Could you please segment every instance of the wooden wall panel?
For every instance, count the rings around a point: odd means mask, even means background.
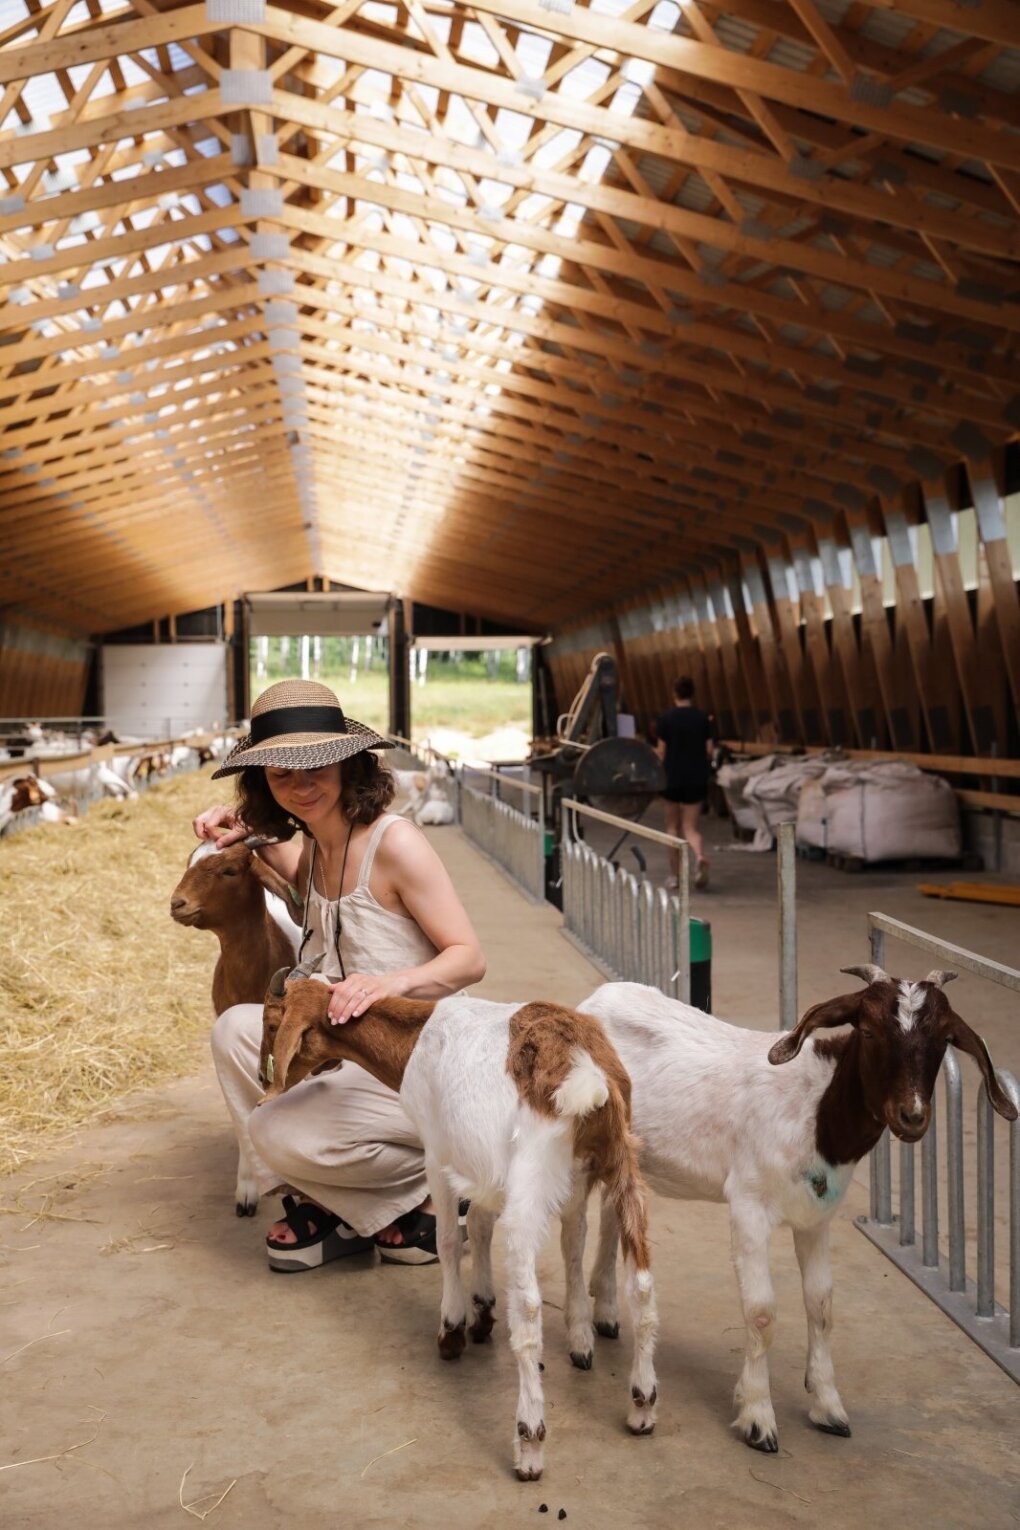
[[[90,644],[39,628],[0,622],[0,718],[80,717],[88,678],[91,651]]]

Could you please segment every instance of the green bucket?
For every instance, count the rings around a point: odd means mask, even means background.
[[[690,921],[689,950],[690,954],[691,1002],[693,1007],[711,1014],[711,962],[712,950],[711,927],[708,922],[692,917]]]

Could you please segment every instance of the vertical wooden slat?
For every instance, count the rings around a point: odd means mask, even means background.
[[[862,606],[862,635],[867,639],[875,669],[888,736],[894,747],[908,747],[908,727],[897,697],[892,642],[884,604],[881,572],[871,540],[871,530],[864,516],[858,513],[849,513],[847,519],[851,548],[860,583]]]
[[[797,723],[766,592],[764,581],[757,561],[748,557],[742,564],[743,577],[750,593],[757,636],[771,713],[778,742],[794,742],[797,735]]]
[[[884,740],[884,731],[876,681],[869,657],[862,653],[854,629],[848,585],[844,581],[836,542],[832,536],[819,536],[818,545],[824,579],[832,612],[832,636],[850,703],[857,745],[866,748],[878,747]]]
[[[721,636],[703,577],[691,575],[690,586],[696,620],[712,691],[713,703],[712,711],[724,736],[731,737],[735,730],[735,714],[723,664],[721,649]]]
[[[943,717],[933,718],[937,689],[932,669],[932,644],[924,608],[909,527],[903,508],[883,502],[882,511],[895,575],[897,598],[895,614],[898,635],[902,632],[908,649],[913,683],[928,745],[936,752],[950,745],[952,740],[941,733]]]
[[[730,593],[723,580],[723,571],[720,567],[717,575],[709,576],[708,589],[714,612],[722,665],[736,725],[732,736],[747,738],[752,737],[754,724],[753,714],[739,659],[738,640]]]
[[[791,684],[792,700],[799,739],[807,743],[823,742],[823,730],[819,706],[811,672],[805,662],[800,634],[799,605],[795,605],[791,594],[792,562],[784,552],[770,549],[767,556],[767,565],[779,638]]]
[[[822,740],[836,746],[848,746],[851,739],[851,726],[842,677],[833,657],[826,632],[823,590],[819,563],[813,560],[813,549],[801,544],[791,548],[804,622],[806,652],[813,672],[820,705]]]
[[[977,465],[971,464],[969,473],[981,544],[983,548],[1004,663],[1014,707],[1020,709],[1020,605],[1014,580],[1001,497],[989,464]]]
[[[994,735],[994,725],[986,703],[979,695],[983,688],[979,675],[977,654],[971,617],[959,561],[956,531],[948,498],[941,484],[930,483],[924,486],[925,505],[931,533],[937,577],[943,593],[946,618],[957,679],[971,745],[976,753],[986,753]]]
[[[753,729],[747,736],[763,742],[774,742],[777,736],[777,728],[770,704],[769,692],[760,651],[748,612],[740,566],[735,564],[728,572],[727,579],[733,613],[738,662],[748,696],[753,722]]]

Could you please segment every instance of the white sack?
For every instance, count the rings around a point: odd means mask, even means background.
[[[830,767],[819,783],[825,795],[824,846],[830,853],[858,857],[869,862],[908,858],[957,858],[962,847],[958,806],[954,791],[943,778],[929,774],[906,762],[894,762]],[[802,831],[811,832],[807,820]]]

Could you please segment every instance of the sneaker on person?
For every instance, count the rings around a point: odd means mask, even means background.
[[[676,876],[670,875],[665,880],[664,885],[667,891],[677,891],[679,888],[679,880]]]
[[[703,889],[708,886],[709,876],[709,862],[706,858],[698,861],[694,882],[695,887],[699,889]]]

